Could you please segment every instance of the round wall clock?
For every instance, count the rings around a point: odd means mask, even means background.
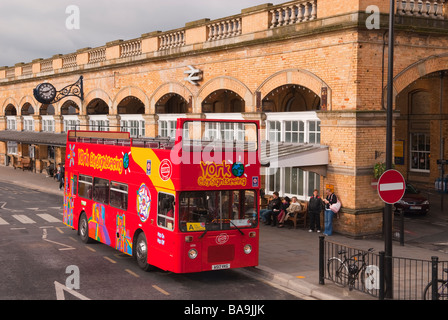
[[[37,100],[42,103],[47,104],[51,103],[54,99],[55,98],[57,93],[56,89],[52,84],[48,83],[40,83],[34,90],[34,95]]]

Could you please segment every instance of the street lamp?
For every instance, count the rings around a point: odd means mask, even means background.
[[[388,52],[387,103],[386,137],[386,170],[392,169],[392,121],[393,115],[392,111],[393,103],[393,76],[394,54],[394,29],[395,7],[395,0],[390,0],[389,25]],[[393,285],[392,272],[392,204],[386,204],[384,214],[384,227],[385,249],[385,268],[384,273],[386,285],[386,298],[393,298],[392,283]]]

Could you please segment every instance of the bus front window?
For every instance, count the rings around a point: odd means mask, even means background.
[[[256,194],[254,190],[236,190],[220,191],[201,191],[181,192],[179,201],[180,229],[185,232],[189,231],[222,230],[248,228],[256,227],[258,220],[258,216],[256,208]]]

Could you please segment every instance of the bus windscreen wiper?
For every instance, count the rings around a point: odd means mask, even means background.
[[[207,225],[205,225],[205,230],[199,237],[199,239],[202,239],[204,237],[208,230],[207,229]]]
[[[244,236],[244,233],[240,230],[242,229],[240,229],[233,223],[231,219],[229,220],[232,225]]]

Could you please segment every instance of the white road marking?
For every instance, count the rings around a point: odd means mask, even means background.
[[[46,221],[51,223],[54,222],[61,222],[61,220],[52,216],[49,214],[37,214],[37,216],[38,216]]]
[[[381,184],[379,185],[380,191],[387,191],[400,190],[404,190],[404,184],[401,182],[397,183],[389,183]]]
[[[76,297],[81,300],[92,300],[88,298],[74,290],[67,287],[63,285],[56,281],[53,283],[55,284],[56,296],[57,300],[65,300],[65,296],[64,291]]]
[[[9,225],[9,223],[3,219],[1,217],[0,219],[0,225]]]
[[[36,222],[25,215],[13,215],[11,216],[20,222],[24,224],[32,224],[36,223]]]
[[[74,250],[77,249],[68,245],[64,244],[54,241],[47,239],[47,237],[48,233],[46,229],[43,229],[43,232],[42,239],[47,242],[58,245],[64,247],[64,248],[57,249],[61,251],[66,250]]]

